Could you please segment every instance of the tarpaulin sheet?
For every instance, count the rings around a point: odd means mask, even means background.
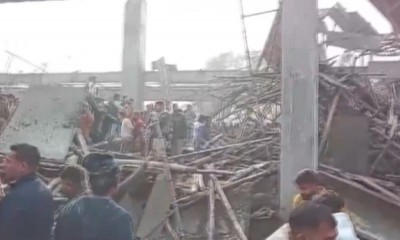
[[[21,100],[19,105],[12,119],[0,137],[0,152],[7,153],[11,145],[19,143],[28,143],[38,147],[41,153],[42,157],[62,161],[65,157],[71,144],[79,115],[79,111],[81,104],[85,98],[85,94],[82,88],[42,85],[36,85],[29,88]]]

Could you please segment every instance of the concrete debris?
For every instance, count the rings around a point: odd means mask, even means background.
[[[31,144],[38,147],[43,157],[48,159],[63,160],[67,154],[73,138],[81,104],[84,100],[85,96],[83,89],[58,86],[40,85],[35,85],[28,89],[21,100],[13,117],[3,132],[0,138],[0,152],[7,153],[11,145],[23,142]]]

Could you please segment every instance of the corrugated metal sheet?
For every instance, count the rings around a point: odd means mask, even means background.
[[[63,160],[66,155],[71,144],[79,113],[80,105],[85,97],[84,89],[58,86],[52,86],[36,85],[27,90],[16,111],[14,116],[0,137],[0,152],[4,153],[9,152],[9,148],[12,144],[21,143],[28,143],[37,146],[41,153],[42,157],[50,159]]]

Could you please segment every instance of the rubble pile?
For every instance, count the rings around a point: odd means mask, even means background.
[[[158,232],[148,231],[142,235],[154,240],[161,235],[179,239],[183,236],[199,239],[243,239],[252,234],[252,223],[273,218],[278,205],[278,183],[277,179],[280,154],[280,140],[281,86],[279,73],[259,73],[239,78],[216,78],[213,82],[220,84],[224,104],[213,116],[212,134],[213,138],[204,146],[205,150],[167,157],[165,153],[161,159],[151,155],[143,159],[137,154],[116,152],[109,148],[110,144],[104,143],[88,146],[78,140],[79,144],[72,152],[70,156],[82,156],[88,151],[106,151],[116,157],[126,175],[134,171],[146,162],[148,166],[146,183],[148,188],[143,201],[150,202],[150,198],[164,198],[158,193],[153,191],[160,177],[165,175],[164,181],[168,182],[168,190],[170,205],[154,226],[153,230],[162,227]],[[321,63],[319,77],[319,140],[320,168],[321,174],[336,177],[381,196],[387,201],[396,203],[400,198],[400,142],[398,126],[398,119],[400,108],[398,104],[398,82],[384,79],[375,79],[370,74],[358,73],[349,69],[337,68]],[[351,174],[330,166],[329,145],[329,138],[334,117],[342,112],[363,115],[369,119],[370,145],[368,155],[369,176]],[[53,162],[44,162],[41,171],[46,177],[52,178],[57,176],[60,165]],[[153,206],[148,204],[139,219]],[[208,238],[208,234],[213,234],[213,238]],[[237,200],[239,195],[243,198]],[[137,227],[141,229],[140,223]]]
[[[328,150],[328,142],[333,120],[336,114],[347,113],[366,116],[369,122],[370,145],[368,155],[369,176],[377,178],[375,182],[390,191],[399,193],[394,183],[398,183],[400,171],[400,143],[398,123],[398,118],[400,111],[398,100],[399,83],[395,80],[377,79],[369,74],[359,74],[349,69],[337,68],[325,64],[320,66],[319,81],[319,150],[320,160],[327,158]],[[230,79],[222,78],[215,80],[223,84],[222,89],[232,88],[232,90],[228,95],[220,97],[225,101],[224,107],[215,113],[215,118],[217,125],[217,132],[223,132],[222,142],[229,144],[267,138],[263,144],[248,144],[243,152],[236,152],[243,163],[274,161],[279,161],[280,151],[279,123],[280,117],[280,103],[281,93],[280,78],[278,74],[265,74],[258,74],[253,77],[237,79]]]

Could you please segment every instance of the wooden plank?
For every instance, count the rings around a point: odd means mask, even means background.
[[[231,205],[228,200],[222,188],[222,187],[218,181],[214,176],[213,179],[215,186],[217,192],[222,202],[224,207],[227,212],[229,219],[231,220],[239,238],[239,239],[243,240],[247,240],[247,237],[244,232],[233,210]]]

